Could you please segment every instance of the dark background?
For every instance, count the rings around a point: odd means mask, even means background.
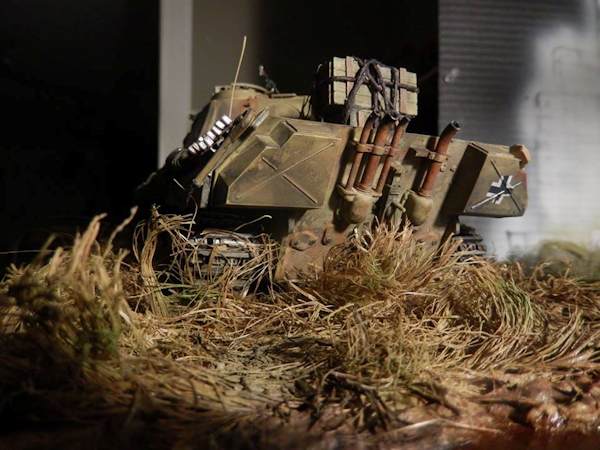
[[[159,3],[155,0],[62,0],[58,1],[28,0],[3,0],[0,4],[0,101],[3,114],[0,139],[0,250],[29,250],[28,246],[37,246],[47,230],[71,232],[78,226],[85,225],[95,213],[106,211],[116,218],[129,209],[133,189],[155,166],[157,147],[158,88]],[[11,258],[4,254],[3,263]]]
[[[264,13],[259,15],[259,21],[263,35],[258,55],[283,91],[308,92],[313,80],[311,76],[318,64],[333,56],[355,55],[364,58],[374,58],[386,64],[407,69],[417,73],[420,91],[419,102],[419,114],[411,123],[411,132],[433,133],[437,131],[438,10],[437,1],[375,0],[353,4],[340,0],[318,1],[311,0],[301,2],[266,1],[258,2],[264,5]]]

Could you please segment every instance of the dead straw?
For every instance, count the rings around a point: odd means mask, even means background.
[[[414,239],[411,229],[390,229],[383,226],[331,251],[322,271],[306,275],[300,282],[276,285],[271,280],[275,245],[266,241],[248,264],[212,277],[202,273],[189,235],[193,217],[154,214],[150,221],[136,228],[132,260],[125,252],[97,242],[101,217],[94,219],[86,232],[76,238],[71,249],[61,248],[27,266],[12,268],[0,288],[3,312],[0,354],[0,379],[3,389],[32,392],[48,401],[48,415],[83,418],[118,412],[130,418],[142,414],[157,414],[180,422],[210,415],[221,423],[257,420],[265,414],[280,417],[282,406],[308,409],[315,418],[334,405],[342,411],[346,424],[356,430],[394,427],[402,411],[421,402],[434,402],[460,413],[446,397],[451,393],[465,395],[482,393],[477,381],[515,372],[553,379],[561,372],[594,373],[599,369],[600,285],[563,276],[548,276],[537,270],[527,274],[517,264],[509,266],[463,256],[450,244],[436,251]],[[234,283],[241,278],[268,285],[268,289],[242,295]]]

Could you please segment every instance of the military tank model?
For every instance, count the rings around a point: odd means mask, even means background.
[[[523,145],[505,146],[455,139],[461,125],[451,122],[438,137],[406,132],[411,119],[416,117],[418,92],[416,75],[404,69],[387,66],[377,61],[347,57],[332,59],[318,67],[313,91],[309,96],[278,93],[271,83],[271,89],[247,84],[219,86],[210,102],[197,116],[182,146],[171,153],[164,165],[137,190],[142,203],[154,203],[173,212],[197,212],[194,244],[208,271],[219,271],[227,264],[238,265],[251,257],[251,247],[260,245],[259,235],[266,234],[280,243],[276,278],[293,278],[310,267],[321,265],[325,256],[332,247],[344,242],[360,227],[370,226],[376,221],[397,224],[408,221],[415,227],[415,238],[436,246],[457,235],[477,249],[477,236],[460,224],[460,216],[510,217],[523,215],[527,205],[526,173],[523,169],[529,160],[529,153]]]

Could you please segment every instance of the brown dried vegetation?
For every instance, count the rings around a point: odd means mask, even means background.
[[[56,249],[48,259],[41,256],[27,267],[13,267],[0,286],[3,309],[0,352],[0,386],[7,395],[0,413],[17,423],[54,420],[95,422],[117,416],[120,434],[141,424],[186,443],[202,435],[214,447],[228,446],[234,429],[238,441],[264,447],[309,446],[309,441],[334,432],[340,446],[355,447],[349,436],[361,435],[365,446],[397,441],[434,428],[451,428],[466,433],[493,434],[507,424],[494,422],[494,413],[531,428],[563,425],[569,417],[582,433],[596,426],[597,407],[589,406],[588,417],[579,405],[571,416],[562,406],[594,398],[600,358],[600,282],[546,274],[541,266],[526,273],[518,264],[504,265],[463,256],[450,245],[436,252],[413,239],[411,229],[395,230],[382,227],[372,233],[367,232],[329,254],[323,271],[308,272],[301,281],[275,285],[269,277],[276,248],[268,242],[249,264],[209,279],[201,277],[189,238],[191,217],[157,215],[137,231],[132,256],[112,247],[113,236],[104,244],[97,242],[101,218],[96,218],[84,234],[77,236],[71,249]],[[263,289],[241,295],[235,281],[249,278]],[[157,256],[166,235],[172,247],[167,259]],[[302,446],[293,431],[273,437],[281,425],[302,434]],[[535,392],[555,392],[560,385],[564,396],[542,397]],[[170,448],[176,444],[153,440],[157,448]]]

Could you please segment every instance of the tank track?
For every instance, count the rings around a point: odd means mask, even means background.
[[[485,257],[487,254],[487,249],[484,243],[481,235],[476,232],[475,228],[459,223],[457,226],[457,232],[452,236],[453,241],[458,241],[459,243],[457,250],[465,257],[470,257],[474,256],[479,257]]]
[[[237,233],[232,231],[219,229],[206,229],[201,231],[193,238],[189,242],[193,249],[192,258],[195,267],[198,268],[199,276],[206,279],[216,279],[231,269],[239,269],[261,255],[266,251],[263,241],[259,236],[246,233]],[[260,276],[262,271],[258,263],[256,267],[248,267],[248,270],[239,270],[231,281],[231,285],[238,290],[246,292]]]

